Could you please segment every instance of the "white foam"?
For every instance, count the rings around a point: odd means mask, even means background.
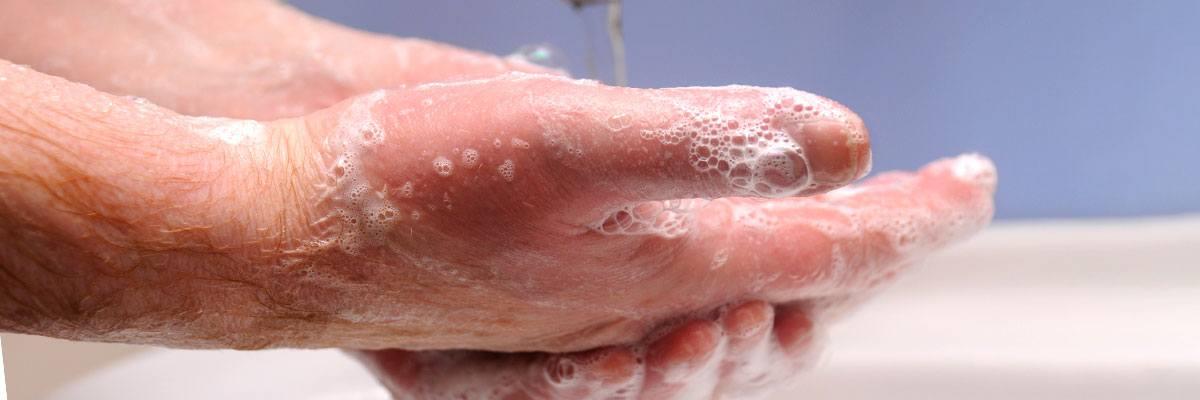
[[[479,163],[479,152],[474,149],[469,148],[462,151],[461,158],[461,162],[465,168],[472,168],[476,167]]]
[[[501,165],[497,167],[497,171],[504,181],[509,182],[514,181],[516,169],[514,161],[510,159],[506,159]]]
[[[668,238],[679,237],[690,232],[694,224],[693,211],[701,207],[707,201],[699,199],[693,199],[681,200],[675,200],[635,203],[623,205],[610,209],[603,218],[596,222],[589,224],[588,228],[596,232],[607,235],[653,235]]]
[[[195,117],[190,120],[198,125],[200,133],[207,137],[224,142],[230,145],[239,145],[245,142],[252,144],[262,143],[265,138],[265,126],[257,121],[210,117]]]
[[[453,172],[454,168],[454,163],[447,158],[443,156],[439,156],[433,160],[433,166],[435,171],[439,176],[446,177],[450,176]]]
[[[960,156],[955,158],[952,169],[953,174],[958,178],[965,181],[972,182],[989,187],[994,189],[997,183],[997,177],[996,168],[992,161],[981,155],[973,153]]]
[[[386,91],[378,90],[354,100],[343,112],[332,134],[325,144],[326,148],[341,151],[338,156],[326,171],[332,182],[326,185],[325,197],[333,206],[332,216],[342,222],[325,237],[317,241],[314,246],[334,246],[349,254],[360,254],[365,247],[382,245],[394,225],[404,220],[405,213],[396,205],[392,203],[387,185],[372,181],[365,173],[360,156],[363,152],[382,143],[386,138],[386,133],[373,113],[373,108],[386,99]],[[415,193],[413,182],[407,181],[398,191],[400,197],[411,198]]]
[[[840,106],[826,99],[808,93],[786,88],[770,89],[739,87],[729,87],[719,89],[726,92],[750,94],[749,100],[722,100],[718,106],[701,109],[693,105],[675,101],[682,117],[664,129],[647,129],[640,131],[643,139],[656,140],[665,145],[686,145],[688,150],[688,161],[698,172],[716,173],[724,177],[736,192],[755,196],[778,197],[792,196],[812,187],[810,169],[803,145],[792,137],[803,131],[805,124],[815,121],[840,121],[850,127],[849,117]],[[865,140],[865,132],[853,132],[849,140]],[[757,110],[750,113],[745,110]]]

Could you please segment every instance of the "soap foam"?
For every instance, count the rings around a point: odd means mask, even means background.
[[[656,140],[665,145],[685,145],[688,150],[688,162],[699,172],[715,172],[723,176],[735,192],[747,195],[769,197],[781,197],[792,196],[816,186],[811,180],[810,167],[803,144],[794,137],[803,131],[805,124],[817,121],[839,121],[851,132],[848,140],[866,142],[866,133],[855,130],[842,106],[818,96],[788,88],[766,89],[733,86],[713,89],[727,92],[741,90],[758,92],[757,99],[742,103],[730,101],[728,105],[712,109],[676,102],[678,110],[683,116],[665,129],[644,129],[640,134],[646,140]],[[737,112],[748,108],[754,110],[763,110],[749,115]]]
[[[360,154],[368,149],[378,146],[386,139],[386,133],[371,110],[384,99],[385,91],[376,91],[353,101],[342,114],[330,140],[335,141],[333,147],[342,150],[326,171],[333,183],[326,185],[324,196],[334,205],[333,214],[340,222],[330,238],[319,241],[316,246],[334,246],[349,254],[360,254],[363,248],[384,244],[387,235],[395,224],[417,214],[406,213],[390,201],[390,190],[385,187],[375,188],[365,174]],[[409,181],[395,191],[400,197],[411,198],[416,194],[413,182]]]

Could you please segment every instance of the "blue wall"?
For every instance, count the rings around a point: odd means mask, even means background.
[[[797,87],[835,98],[861,113],[873,132],[876,171],[916,167],[933,158],[969,151],[980,151],[994,158],[1002,172],[997,215],[1002,218],[1124,216],[1200,211],[1200,27],[1200,1],[813,1],[625,0],[630,85],[644,87],[744,84]],[[326,18],[371,31],[428,38],[505,55],[523,44],[548,42],[562,49],[575,76],[586,75],[587,37],[591,36],[605,80],[610,74],[602,8],[586,11],[581,18],[557,0],[324,1],[304,0],[292,4]]]

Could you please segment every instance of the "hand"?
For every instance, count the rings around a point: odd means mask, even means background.
[[[339,99],[347,93],[359,93],[381,85],[379,82],[386,82],[389,77],[385,74],[349,74],[368,78],[361,79],[358,84],[352,85],[347,85],[348,89],[341,91],[342,95],[338,96],[339,91],[335,90],[311,90],[311,88],[287,88],[277,93],[270,90],[264,90],[264,88],[272,89],[272,85],[266,85],[246,84],[235,87],[231,86],[220,90],[215,90],[211,87],[204,90],[196,90],[195,93],[204,92],[208,93],[207,102],[201,100],[199,101],[195,99],[205,96],[198,96],[193,93],[189,94],[188,85],[177,86],[182,90],[173,89],[164,90],[157,94],[149,94],[149,96],[160,102],[176,104],[180,107],[185,109],[202,110],[193,112],[198,113],[216,115],[241,115],[267,118],[294,114],[318,108]],[[330,146],[328,140],[331,136],[335,137],[334,143],[339,139],[338,135],[331,135],[327,132],[322,132],[322,129],[329,130],[336,130],[336,127],[332,129],[329,127],[331,119],[338,119],[338,117],[331,117],[327,114],[335,114],[342,113],[344,117],[346,112],[355,107],[342,105],[339,111],[332,111],[318,114],[304,119],[306,123],[301,125],[311,125],[310,122],[316,122],[316,129],[292,129],[288,128],[291,124],[282,123],[269,125],[270,129],[273,133],[286,131],[290,134],[302,131],[307,135],[318,137],[325,141],[322,145],[326,146],[325,151],[315,151],[312,153],[327,153],[330,147],[338,147],[337,142]],[[455,77],[469,77],[486,76],[510,69],[536,69],[536,68],[519,64],[512,64],[506,65],[492,59],[485,58],[484,56],[474,56],[481,60],[491,60],[483,63],[465,62],[461,62],[461,65],[468,66],[461,69],[467,73],[459,73],[455,72]],[[748,187],[748,181],[742,183],[738,188],[732,189],[728,192],[718,192],[718,195],[722,193],[732,193],[766,195],[779,195],[788,193],[776,192],[772,185],[779,184],[787,187],[790,179],[794,185],[798,180],[795,175],[790,177],[785,174],[766,174],[770,176],[765,181],[769,184],[765,186],[752,185],[755,187]],[[710,204],[706,204],[702,201],[692,201],[691,209],[686,212],[671,212],[674,214],[682,215],[682,219],[687,223],[688,233],[694,233],[696,221],[702,220],[700,217],[706,214],[703,210],[712,207],[717,207]],[[731,208],[726,206],[738,206],[734,208],[745,210],[749,210],[751,214],[758,212],[760,208],[774,211],[778,207],[774,204],[755,202],[744,200],[722,200],[715,203],[722,204],[724,208]],[[399,77],[414,76],[422,76],[423,71],[459,71],[454,68],[446,68],[445,65],[434,63],[415,64],[427,67],[433,65],[439,66],[436,68],[429,68],[415,67],[408,70],[392,66],[391,70],[398,71],[395,75]],[[365,43],[373,41],[380,41],[385,42],[390,46],[398,45],[395,40],[378,37],[374,37],[360,33],[352,32],[355,35],[353,39],[349,39],[339,44],[348,48],[360,48],[353,43]],[[362,57],[361,54],[379,54],[366,51],[354,52],[354,57],[347,56],[339,61],[342,65],[361,65],[365,66],[376,65],[389,65],[385,62],[372,61],[369,57]],[[245,77],[250,76],[254,76],[253,71],[237,70],[231,66],[245,66],[244,59],[239,59],[239,62],[232,62],[227,64],[228,71],[224,70],[225,78],[213,78],[212,82],[217,83],[235,81],[229,78],[239,75]],[[120,83],[126,87],[137,87],[141,85],[146,87],[135,90],[129,90],[124,92],[134,94],[153,93],[153,90],[146,90],[154,85],[145,85],[145,83],[152,80],[140,81],[136,80],[112,80]],[[910,259],[919,255],[922,251],[913,251],[912,253],[898,254],[892,254],[897,258],[890,260],[880,260],[880,266],[885,268],[887,263],[904,264],[895,260]],[[829,189],[844,182],[837,179],[833,179],[833,183],[827,184],[817,187],[802,189],[797,192],[817,192]],[[965,214],[984,215],[990,216],[990,198],[987,205],[981,208],[979,204],[970,204],[970,207],[977,208]],[[228,127],[229,125],[218,124],[214,125],[213,121],[203,121],[203,123],[196,124],[200,131],[207,131],[211,132],[222,126]],[[614,119],[604,121],[605,125],[610,125],[620,127],[628,122],[633,126],[635,121],[627,120],[623,117],[619,117]],[[298,26],[295,22],[301,20],[302,15],[292,12],[290,17],[276,19],[290,21],[290,24],[281,24],[277,26]],[[620,212],[612,214],[617,217],[612,219],[607,226],[610,228],[623,224],[625,220]],[[647,318],[650,320],[644,321],[640,321],[633,324],[641,327],[633,330],[645,330],[654,325],[653,318]],[[987,168],[983,168],[978,177],[980,184],[987,186],[988,179]],[[653,234],[655,232],[648,232],[652,235],[646,235],[640,239],[644,243],[651,243],[657,246],[657,241]],[[934,240],[927,245],[935,247],[944,244],[947,238],[941,237],[937,238],[924,238]],[[267,142],[278,144],[277,139],[285,137],[303,136],[305,135],[278,135],[272,134],[267,136],[274,140],[267,140]],[[712,261],[723,259],[725,264],[728,265],[729,259],[729,255],[714,254]],[[321,315],[321,313],[306,314],[303,310],[291,310],[301,316],[296,319],[303,319],[310,315]],[[264,293],[268,293],[282,285],[270,285],[262,290]],[[393,93],[388,93],[381,96],[389,102],[397,96]],[[433,50],[428,54],[441,54],[437,51],[445,49],[437,46],[428,46]],[[843,288],[831,290],[835,292],[838,290],[847,290],[851,293],[859,293],[856,288]],[[530,143],[518,138],[519,141],[511,141],[508,145],[515,145],[519,146],[523,143]],[[644,211],[648,208],[654,208],[658,205],[651,204],[649,205],[639,205],[640,210]],[[489,65],[494,66],[499,65],[500,67],[493,69],[489,67],[474,69],[470,65],[483,66]],[[468,54],[455,50],[447,50],[449,55]],[[713,195],[707,191],[712,188],[702,188],[698,194]],[[252,34],[250,35],[237,35],[244,42],[246,38],[258,37]],[[939,234],[943,233],[934,227],[927,230],[932,234]],[[664,242],[670,243],[678,241],[678,237],[669,237]],[[245,99],[246,104],[236,103],[230,103],[230,100],[237,100],[240,99]],[[959,163],[972,164],[979,164],[977,158],[974,161],[968,160]],[[198,61],[194,63],[186,63],[187,66],[203,65],[207,64]],[[413,83],[420,82],[425,78],[415,78],[410,81],[405,83]],[[673,234],[659,229],[658,234],[667,234],[664,236],[673,236]],[[272,294],[265,295],[272,301],[280,300]],[[597,223],[591,225],[603,229],[606,225],[603,223]],[[812,270],[818,271],[824,269],[830,269],[827,267],[813,267]],[[615,198],[625,199],[619,194],[608,193]],[[242,78],[242,82],[254,82],[254,79]],[[275,345],[275,341],[263,342],[263,345]],[[961,204],[948,206],[947,208],[953,208],[953,206],[966,207],[968,205]],[[182,72],[177,71],[170,73],[164,73],[163,76],[169,76],[173,74]],[[685,187],[681,190],[685,192],[690,191],[695,189]],[[230,43],[228,39],[231,35],[225,35],[226,40],[221,43]],[[671,103],[676,103],[676,99],[663,99]],[[336,165],[329,170],[336,174],[337,170]],[[322,157],[329,158],[328,154],[318,154],[318,157]],[[571,155],[571,149],[560,149]],[[541,104],[534,107],[544,107],[553,105]],[[499,168],[505,164],[501,163],[497,168],[497,174],[500,174]],[[302,55],[309,54],[302,51],[294,53]],[[310,169],[309,172],[322,169],[319,167]],[[603,119],[603,115],[593,115],[591,116]],[[259,148],[260,151],[262,146],[244,146],[246,147]],[[622,204],[636,203],[636,201],[632,202],[621,201]],[[291,10],[285,10],[288,12],[281,12],[277,15],[284,15]],[[207,65],[220,65],[210,61]],[[681,147],[687,147],[687,142],[679,145]],[[144,74],[138,76],[155,76],[152,74]],[[333,28],[328,31],[336,31],[341,28]],[[292,253],[287,257],[294,257],[297,253]],[[495,84],[495,86],[500,86],[495,81],[488,84]],[[727,295],[727,297],[740,297],[737,295]],[[457,58],[460,60],[467,60],[471,57],[466,58]],[[819,158],[822,155],[818,152],[815,156]],[[990,196],[990,189],[987,189],[988,194],[984,197]],[[868,162],[865,160],[860,160],[864,165]],[[972,221],[967,224],[974,224],[979,221]],[[314,275],[319,275],[323,272],[317,271]],[[276,58],[273,62],[279,62],[280,58]],[[425,99],[421,99],[421,104],[424,105]],[[614,114],[609,117],[617,117],[619,114]],[[201,21],[204,19],[198,17],[196,21]],[[925,239],[917,238],[919,243]],[[235,50],[228,53],[233,54],[237,53]],[[987,217],[983,216],[983,221],[986,222]],[[303,253],[297,258],[304,258]],[[819,122],[811,125],[822,125]],[[862,146],[865,152],[865,141]],[[212,68],[215,70],[223,70],[220,68]],[[290,183],[294,183],[295,179],[291,179]],[[836,297],[839,295],[831,295],[828,297]],[[280,296],[286,300],[288,296]],[[438,59],[437,57],[429,58],[425,59]],[[301,151],[302,155],[309,153]],[[265,41],[257,45],[262,46]],[[379,68],[383,70],[388,70],[388,68]],[[947,210],[942,210],[938,212],[947,212]],[[288,241],[300,239],[292,238]],[[164,88],[169,86],[158,85]],[[334,93],[327,96],[326,93]],[[772,168],[768,165],[768,171]],[[499,178],[504,179],[503,174]],[[751,219],[757,219],[753,215]],[[863,285],[869,287],[872,284]],[[232,41],[232,43],[239,43],[236,41]],[[364,48],[369,46],[363,44]],[[632,118],[628,113],[626,116]],[[447,157],[448,160],[454,156]],[[245,3],[248,4],[258,4],[256,3]],[[673,190],[680,190],[678,187]],[[153,70],[153,68],[148,68],[148,70]],[[543,121],[538,121],[539,125]],[[865,132],[863,132],[864,138],[865,140]],[[342,142],[342,147],[346,144]],[[818,142],[817,147],[821,147]],[[600,214],[605,214],[602,210]],[[761,282],[754,285],[763,284]],[[850,120],[854,119],[851,115]],[[823,173],[821,170],[816,172]],[[342,236],[339,232],[338,237]],[[286,306],[291,307],[290,303]],[[284,105],[282,108],[278,105]],[[329,160],[325,160],[321,162],[326,162]],[[637,228],[638,224],[633,227]],[[337,35],[329,35],[332,37]],[[321,81],[318,79],[313,81]],[[427,87],[425,90],[431,89]],[[278,93],[278,97],[274,96]],[[361,100],[358,104],[362,104]],[[532,82],[530,87],[533,87]],[[403,189],[403,186],[398,189]],[[287,18],[294,18],[290,20]]]
[[[500,350],[577,350],[638,338],[664,317],[718,305],[755,292],[775,301],[853,290],[899,258],[852,251],[847,256],[844,287],[826,288],[831,259],[812,257],[811,252],[836,253],[841,240],[861,241],[860,232],[837,238],[816,230],[786,206],[795,202],[672,200],[740,195],[783,196],[818,193],[847,183],[866,171],[865,133],[854,115],[827,100],[795,91],[746,88],[655,90],[608,88],[545,76],[510,75],[495,79],[378,93],[308,118],[316,154],[292,158],[319,162],[300,169],[320,172],[299,187],[321,185],[309,203],[312,223],[292,230],[312,229],[315,246],[300,253],[296,262],[327,274],[323,280],[297,280],[295,289],[306,293],[352,290],[340,275],[350,268],[356,280],[372,282],[369,292],[342,292],[382,321],[413,313],[435,317],[430,321],[405,321],[405,326],[456,326],[457,334],[410,338],[407,348],[467,347]],[[383,324],[373,340],[395,340],[402,335]],[[291,305],[323,308],[327,299],[309,296]],[[711,166],[696,155],[712,152]],[[361,320],[354,328],[362,338]]]
[[[638,340],[663,319],[752,296],[775,303],[865,292],[914,258],[983,227],[991,215],[992,168],[975,156],[937,163],[915,176],[821,197],[760,200],[729,195],[778,196],[820,193],[864,174],[869,158],[860,121],[842,107],[822,98],[790,90],[745,88],[652,90],[611,88],[554,77],[522,75],[366,95],[301,119],[266,123],[185,117],[7,65],[4,86],[24,102],[14,103],[10,148],[37,150],[12,152],[4,164],[11,222],[7,267],[28,275],[50,270],[70,279],[28,282],[39,293],[55,293],[64,308],[41,312],[72,317],[24,321],[29,332],[96,340],[152,341],[180,346],[266,346],[573,351]],[[171,336],[107,337],[176,321],[179,315],[196,315],[189,326],[172,325]],[[48,115],[75,115],[74,129],[46,134]],[[39,143],[53,143],[73,157],[48,157]],[[37,256],[52,242],[65,249],[52,258]],[[702,160],[700,154],[719,154],[717,162]],[[56,319],[67,326],[38,325]]]
[[[378,377],[397,399],[457,398],[552,399],[648,398],[657,399],[758,398],[784,385],[812,362],[819,334],[807,304],[797,304],[775,307],[760,301],[751,301],[732,307],[719,309],[710,316],[681,320],[667,327],[674,326],[635,345],[614,346],[568,354],[528,353],[497,353],[462,351],[415,352],[402,350],[357,351],[353,353]]]
[[[506,59],[419,39],[404,39],[362,32],[309,16],[277,1],[239,1],[215,3],[205,0],[119,0],[65,1],[7,0],[0,15],[0,58],[33,66],[40,71],[84,83],[113,94],[139,96],[183,114],[256,119],[271,119],[300,116],[372,90],[430,82],[490,77],[510,71],[559,73],[514,59]]]
[[[869,287],[890,279],[901,267],[878,273],[877,281],[855,288],[832,286],[831,294],[811,296],[805,301],[774,308],[758,300],[715,313],[713,317],[690,320],[661,335],[652,333],[633,345],[615,346],[569,354],[457,352],[415,352],[400,350],[364,351],[354,352],[397,398],[452,398],[457,395],[486,398],[544,399],[563,398],[644,398],[667,399],[713,398],[758,398],[784,387],[810,364],[819,342],[821,327],[870,294]],[[825,212],[849,206],[852,210],[870,204],[881,216],[891,214],[908,234],[890,239],[902,246],[924,246],[940,242],[974,228],[965,215],[942,214],[945,224],[940,232],[909,226],[914,209],[901,210],[921,204],[961,201],[982,187],[990,193],[995,177],[989,163],[975,156],[964,156],[957,159],[937,161],[916,174],[889,173],[842,191],[801,200],[788,207],[793,211]],[[867,242],[855,251],[886,244]],[[901,208],[888,211],[892,204]]]
[[[314,111],[351,94],[385,86],[455,78],[485,77],[511,70],[537,70],[533,67],[419,41],[392,40],[323,24],[277,5],[246,2],[221,8],[192,6],[176,2],[153,12],[107,5],[101,2],[61,8],[56,13],[91,13],[98,7],[156,30],[160,41],[98,53],[109,60],[96,60],[97,52],[69,52],[44,59],[33,57],[30,64],[113,91],[143,96],[190,113],[232,117],[277,118]],[[668,398],[706,393],[728,397],[765,392],[800,369],[796,354],[810,352],[809,318],[794,305],[776,319],[783,321],[770,335],[770,306],[757,302],[738,306],[731,314],[719,316],[716,324],[696,320],[654,342],[643,338],[639,346],[619,346],[561,356],[544,353],[513,356],[475,352],[365,352],[365,358],[397,394],[446,395],[460,390],[488,390],[516,385],[528,396],[601,396],[623,390],[627,394]],[[176,54],[175,47],[195,46],[197,41],[214,50],[185,62],[153,62],[152,53]],[[328,59],[294,43],[323,43],[332,49],[360,49]],[[103,25],[107,35],[140,35],[138,31],[121,30],[137,24]],[[249,17],[269,23],[240,23],[241,30],[214,29]],[[68,41],[55,41],[28,48],[45,51],[68,46]],[[74,30],[92,23],[94,19],[67,19]],[[717,383],[712,387],[682,386],[688,380]],[[194,42],[170,42],[162,37],[185,37]],[[562,376],[568,364],[577,369],[573,377]],[[400,371],[421,371],[401,379]],[[398,58],[382,57],[394,49]],[[650,354],[649,365],[637,362]],[[168,30],[188,35],[166,35]],[[667,370],[675,370],[669,377],[661,373]]]

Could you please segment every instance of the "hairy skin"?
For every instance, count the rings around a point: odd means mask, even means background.
[[[248,280],[247,266],[272,264],[293,233],[286,226],[300,224],[284,206],[297,202],[295,188],[275,183],[293,181],[306,172],[287,161],[304,136],[275,134],[260,146],[235,148],[197,134],[195,121],[150,104],[96,92],[88,87],[1,62],[0,132],[6,145],[0,151],[4,243],[2,268],[9,277],[2,286],[6,297],[3,329],[78,339],[210,346],[263,347],[274,340],[246,334],[229,336],[226,332],[270,331],[267,327],[287,323],[263,290],[265,282]],[[242,190],[247,184],[261,188],[256,194]]]

